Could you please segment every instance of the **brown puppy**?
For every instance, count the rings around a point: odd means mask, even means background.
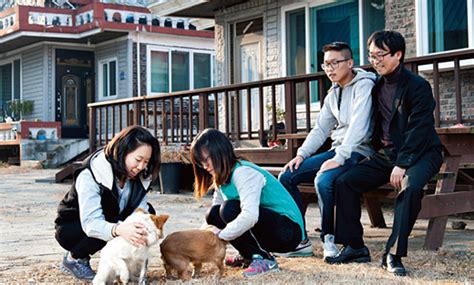
[[[211,230],[187,230],[171,233],[165,238],[160,245],[161,251],[161,255],[166,273],[166,277],[171,276],[171,270],[176,269],[178,276],[181,280],[190,280],[191,276],[188,264],[193,263],[194,267],[194,275],[198,276],[202,267],[202,263],[213,263],[219,268],[219,276],[222,276],[224,270],[223,261],[225,255],[227,242],[218,238]]]

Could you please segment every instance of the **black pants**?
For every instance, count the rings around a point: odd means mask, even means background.
[[[301,240],[302,236],[302,232],[300,226],[287,217],[265,208],[259,207],[259,218],[257,223],[249,230],[230,242],[239,252],[245,259],[251,259],[253,254],[258,254],[267,259],[271,257],[270,252],[288,252],[294,250]],[[206,215],[206,220],[209,225],[213,225],[222,230],[227,224],[235,219],[241,211],[240,205],[240,201],[236,200],[227,200],[222,204],[211,207]]]
[[[55,237],[58,242],[65,250],[70,251],[73,258],[88,258],[100,250],[106,245],[106,241],[100,239],[89,237],[85,234],[82,228],[81,224],[79,220],[71,222],[56,224],[55,228],[56,230]],[[148,202],[148,212],[152,214],[156,214],[156,212],[152,205]]]
[[[390,176],[394,165],[394,155],[378,153],[369,159],[355,166],[340,176],[336,181],[336,220],[335,235],[336,243],[358,247],[363,246],[363,228],[360,221],[361,213],[360,197],[362,193],[373,190],[390,181]],[[407,256],[408,239],[421,208],[421,202],[423,195],[423,188],[433,175],[438,172],[442,162],[441,150],[436,148],[427,152],[413,165],[406,170],[405,177],[402,181],[402,188],[398,194],[395,202],[393,226],[391,234],[386,244],[385,252],[401,256]]]

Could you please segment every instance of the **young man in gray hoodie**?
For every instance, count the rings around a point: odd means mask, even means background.
[[[334,182],[336,177],[372,153],[369,141],[374,126],[371,122],[372,112],[372,104],[371,91],[376,78],[375,74],[357,68],[353,68],[354,62],[351,49],[347,43],[341,42],[334,42],[323,47],[324,55],[324,61],[321,66],[333,84],[328,93],[315,125],[306,138],[302,146],[298,149],[296,157],[287,163],[279,177],[280,181],[290,193],[302,210],[302,198],[297,188],[297,184],[314,181],[321,214],[321,237],[323,244],[324,258],[338,254],[338,249],[334,243]],[[312,256],[312,245],[308,240],[303,242],[292,252],[279,255],[288,256]],[[313,156],[323,144],[330,134],[333,141],[331,149]]]

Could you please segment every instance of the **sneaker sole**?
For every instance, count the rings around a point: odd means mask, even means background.
[[[304,253],[289,253],[291,254],[283,253],[274,253],[275,256],[280,257],[284,257],[288,258],[295,257],[310,257],[314,256],[314,253],[312,252],[308,252]]]
[[[243,274],[244,277],[249,278],[257,276],[262,276],[272,272],[279,272],[281,271],[280,268],[274,268],[276,269],[271,269],[265,272],[258,273],[247,275],[244,273]]]

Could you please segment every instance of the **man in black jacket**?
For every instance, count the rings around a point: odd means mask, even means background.
[[[361,222],[360,194],[372,190],[388,182],[399,191],[395,202],[394,217],[392,232],[387,242],[382,260],[382,267],[389,272],[399,276],[406,276],[406,271],[400,259],[407,255],[408,238],[421,208],[421,202],[424,186],[434,174],[438,172],[442,162],[442,147],[434,127],[433,111],[436,103],[433,98],[430,84],[426,80],[404,68],[405,40],[400,33],[393,31],[379,31],[372,34],[368,40],[368,58],[380,77],[372,91],[375,115],[375,128],[372,143],[378,152],[358,165],[353,167],[336,180],[336,222],[335,235],[336,243],[344,245],[337,256],[325,259],[327,263],[370,262],[370,254],[363,241],[363,228]]]

